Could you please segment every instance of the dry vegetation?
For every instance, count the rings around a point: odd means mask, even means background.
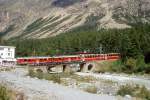
[[[117,94],[122,96],[129,95],[134,96],[132,97],[140,98],[142,100],[150,100],[150,92],[147,88],[146,90],[146,87],[142,86],[142,87],[138,85],[135,86],[131,85],[133,86],[129,85],[123,85],[125,86],[121,86],[117,93]]]
[[[25,95],[22,93],[17,92],[10,89],[3,85],[0,85],[0,100],[26,100]]]
[[[83,77],[79,75],[77,75],[73,73],[43,73],[40,71],[38,71],[36,72],[31,69],[30,68],[28,76],[29,75],[31,77],[36,77],[40,79],[45,79],[53,82],[56,83],[66,86],[72,87],[73,88],[77,88],[81,90],[85,91],[89,93],[92,93],[97,94],[99,90],[99,86],[98,88],[95,84],[95,82],[101,82],[103,86],[105,84],[106,84],[110,86],[114,83],[112,81],[102,80],[97,79],[91,76],[87,76]]]
[[[97,92],[97,87],[95,86],[90,86],[85,89],[83,90],[89,93],[91,93],[96,94]]]
[[[11,68],[0,68],[0,71],[11,71]]]
[[[16,98],[16,96],[15,92],[14,92],[6,87],[7,86],[1,85],[0,86],[0,100],[16,100]],[[18,100],[24,100],[22,99],[17,99]]]
[[[111,70],[112,62],[106,61],[102,61],[104,62],[97,63],[97,65],[94,71],[95,72],[101,73],[108,72]]]
[[[31,70],[30,69],[29,75],[33,76],[31,77],[36,77],[40,79],[44,79],[52,81],[56,83],[63,84],[61,85],[68,86],[74,81],[74,84],[79,85],[81,83],[88,83],[94,80],[94,78],[90,77],[82,77],[74,74],[66,73],[53,74],[38,72],[36,73]],[[93,86],[88,86],[82,89],[84,91],[89,92],[87,93],[92,93],[96,94],[97,92],[97,87],[92,85]],[[68,82],[67,79],[67,78],[69,78]],[[69,81],[73,80],[72,81],[72,82]]]

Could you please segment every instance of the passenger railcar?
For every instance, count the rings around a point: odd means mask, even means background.
[[[17,63],[20,65],[33,64],[37,64],[50,63],[54,64],[55,63],[68,63],[73,62],[71,63],[78,62],[84,62],[84,61],[86,62],[91,61],[106,60],[116,60],[120,59],[120,54],[118,53],[110,53],[108,54],[80,54],[76,55],[62,56],[45,57],[25,57],[17,58]]]

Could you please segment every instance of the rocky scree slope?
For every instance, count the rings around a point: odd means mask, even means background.
[[[22,38],[34,38],[36,39],[45,38],[58,35],[62,33],[66,32],[79,27],[89,27],[97,29],[95,30],[100,30],[101,28],[110,29],[115,28],[119,29],[130,28],[132,24],[138,23],[140,22],[149,23],[150,21],[150,0],[0,0],[0,34],[4,36],[3,37],[4,39],[8,39],[14,37],[19,36]]]

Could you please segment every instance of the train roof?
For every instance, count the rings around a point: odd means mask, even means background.
[[[46,58],[55,58],[64,57],[62,58],[69,57],[77,57],[81,55],[102,55],[115,54],[121,54],[119,53],[109,53],[107,54],[85,54],[71,55],[66,55],[52,56],[38,56],[24,57],[19,57],[16,59],[35,59],[36,58],[40,59],[43,58],[41,59]]]
[[[61,56],[39,56],[27,57],[19,57],[16,59],[33,59],[31,58],[35,59],[33,58],[40,58],[38,59],[43,58],[54,58],[65,57],[63,58],[68,57],[77,57],[79,55],[65,55],[67,56],[63,55]]]

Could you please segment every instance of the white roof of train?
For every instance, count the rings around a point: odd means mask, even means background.
[[[37,56],[33,57],[35,56],[31,57],[19,57],[16,59],[29,59],[30,58],[31,59],[36,58],[40,58],[38,59],[43,58],[54,58],[65,57],[63,58],[68,57],[76,57],[82,55],[108,55],[106,54],[80,54],[76,55],[67,55],[53,56]],[[107,53],[110,54],[120,54],[118,53]]]
[[[65,56],[53,56],[41,57],[43,56],[39,57],[19,57],[16,59],[23,59],[21,58],[25,59],[27,59],[31,58],[29,59],[34,58],[53,58],[66,57],[77,57],[79,55],[69,55]]]

